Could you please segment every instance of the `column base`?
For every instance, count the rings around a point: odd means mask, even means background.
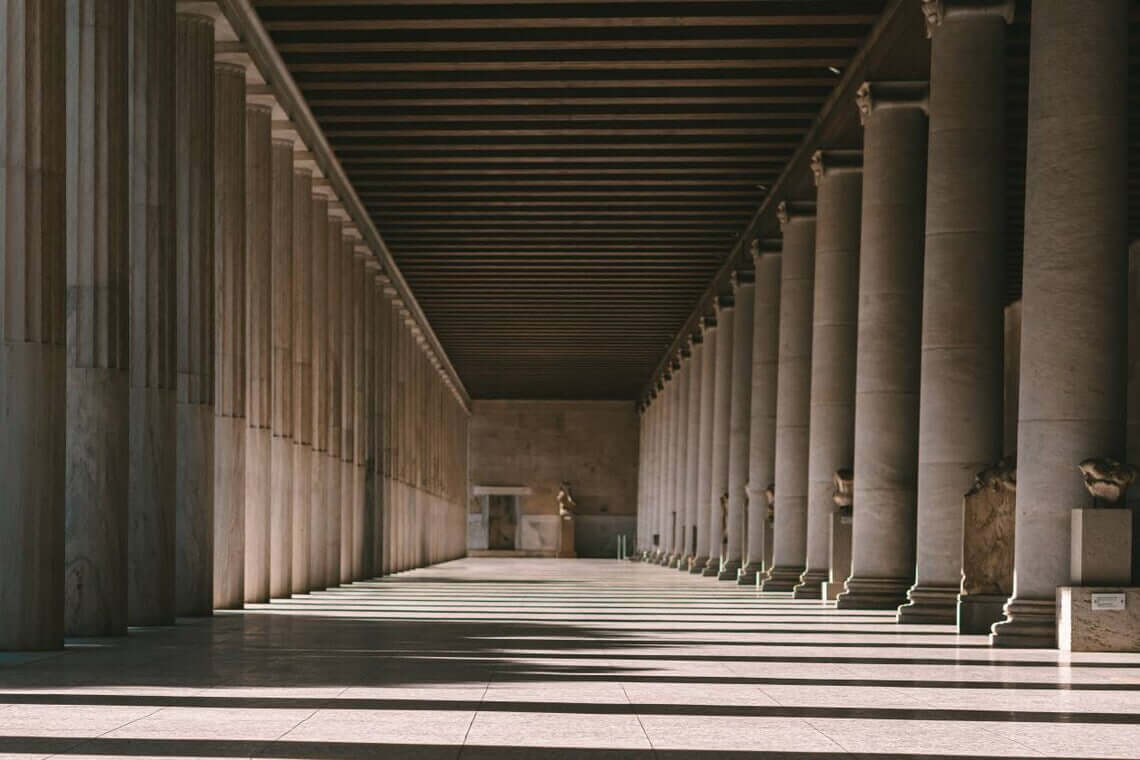
[[[734,582],[737,580],[741,566],[741,562],[737,559],[727,561],[717,576],[718,581],[730,581]]]
[[[846,581],[845,589],[837,598],[837,609],[886,610],[895,609],[906,601],[906,593],[913,582],[908,578],[860,578],[852,576]]]
[[[752,586],[756,585],[756,579],[758,574],[762,574],[763,571],[759,563],[750,563],[742,568],[741,572],[737,578],[737,584],[743,586]]]
[[[705,567],[708,561],[707,557],[698,556],[692,560],[689,570],[690,574],[702,574]]]
[[[774,566],[769,572],[768,577],[761,581],[761,590],[767,592],[791,592],[797,584],[804,570],[802,566]]]
[[[843,592],[844,588],[844,581],[839,581],[835,582],[831,581],[827,581],[821,584],[821,601],[826,602],[832,602],[836,600],[839,594]]]
[[[915,585],[907,592],[908,602],[899,607],[896,622],[900,624],[954,624],[956,620],[958,588],[950,586],[923,586]]]
[[[687,572],[693,559],[691,555],[679,558],[676,564],[676,570],[683,572]]]
[[[718,577],[720,572],[720,558],[710,556],[701,572],[702,577]]]
[[[1056,648],[1056,600],[1039,600],[1011,598],[1005,605],[1005,619],[994,624],[991,629],[990,642],[991,646],[1005,648]]]
[[[829,579],[829,571],[825,569],[805,569],[800,578],[799,582],[793,589],[793,598],[798,599],[818,600],[822,599],[822,585]]]

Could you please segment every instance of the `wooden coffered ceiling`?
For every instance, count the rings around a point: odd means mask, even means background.
[[[392,0],[255,0],[256,10],[463,381],[475,398],[635,398],[659,361],[801,142],[884,6],[885,0],[721,0],[669,2],[578,0]]]

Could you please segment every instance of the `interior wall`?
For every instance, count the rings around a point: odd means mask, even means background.
[[[616,557],[616,535],[629,534],[631,543],[636,521],[636,478],[638,455],[638,418],[632,402],[588,401],[493,401],[474,401],[470,427],[470,484],[484,486],[526,486],[532,491],[519,497],[524,529],[556,522],[558,511],[556,497],[560,482],[568,481],[577,506],[575,547],[579,557]]]

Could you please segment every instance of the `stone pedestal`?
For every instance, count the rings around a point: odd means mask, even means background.
[[[1140,588],[1123,586],[1087,587],[1058,587],[1056,593],[1057,647],[1062,651],[1112,652],[1140,652]]]
[[[1132,512],[1128,509],[1074,509],[1071,516],[1071,541],[1070,562],[1072,583],[1081,586],[1126,585],[1131,582],[1131,546]]]
[[[562,515],[560,521],[560,532],[559,549],[557,555],[558,558],[576,558],[575,543],[575,531],[574,527],[575,521],[573,515]]]
[[[1000,466],[978,474],[978,484],[963,497],[962,558],[961,583],[957,606],[958,633],[969,634],[984,634],[989,632],[991,625],[1001,619],[1003,605],[1013,592],[1015,505],[1014,477],[1009,466]]]

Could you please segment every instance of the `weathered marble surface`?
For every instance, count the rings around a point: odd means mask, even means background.
[[[1131,547],[1132,511],[1128,509],[1074,509],[1071,515],[1071,538],[1070,551],[1071,583],[1082,586],[1126,584],[1131,583]]]
[[[244,574],[245,478],[246,458],[245,451],[247,427],[245,418],[217,415],[214,422],[215,479],[214,488],[214,540],[213,603],[215,609],[241,609],[244,599]]]
[[[244,601],[249,602],[263,602],[269,600],[270,546],[269,540],[271,487],[270,480],[271,432],[267,427],[251,426],[246,430],[245,531]]]
[[[561,534],[560,519],[558,515],[521,515],[519,519],[518,536],[518,549],[528,551],[544,551],[557,552],[560,546]]]
[[[828,580],[823,584],[824,599],[834,600],[841,591],[850,571],[851,563],[852,516],[837,507],[830,515],[829,560]]]
[[[1011,463],[1003,462],[978,474],[975,485],[963,498],[962,563],[962,579],[958,600],[957,621],[959,633],[985,634],[991,625],[1002,618],[1002,606],[1013,590],[1016,472]]]
[[[180,446],[177,457],[176,522],[176,611],[179,616],[210,616],[213,609],[213,511],[214,413],[208,405],[179,403],[177,407],[177,438]]]
[[[1057,592],[1057,638],[1058,648],[1063,651],[1111,652],[1140,652],[1140,587],[1085,587],[1058,587]],[[1094,593],[1123,593],[1125,597],[1125,610],[1092,610],[1092,597]]]

